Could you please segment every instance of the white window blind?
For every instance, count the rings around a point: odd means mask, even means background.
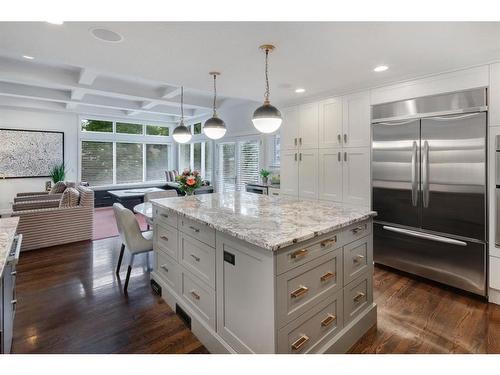
[[[257,141],[245,141],[239,143],[238,173],[237,184],[237,190],[241,191],[245,191],[245,183],[255,183],[259,181],[260,152],[260,141],[256,140]]]
[[[165,179],[165,172],[169,163],[170,145],[160,144],[146,144],[146,181],[161,181]]]
[[[83,141],[81,147],[81,180],[87,182],[93,186],[113,184],[113,142]]]
[[[245,191],[245,183],[259,182],[260,160],[260,140],[243,141],[226,143],[219,144],[219,162],[218,187],[219,191]]]
[[[236,187],[237,164],[236,161],[236,143],[224,143],[219,145],[219,170],[218,189],[223,192],[228,191],[234,191]]]

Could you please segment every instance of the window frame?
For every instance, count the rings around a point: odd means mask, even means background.
[[[167,155],[168,159],[166,170],[173,169],[174,162],[173,158],[174,154],[174,144],[172,136],[150,135],[146,135],[146,126],[148,125],[168,127],[171,135],[171,125],[152,121],[147,121],[131,119],[113,118],[102,116],[92,116],[80,115],[78,118],[78,163],[77,170],[78,180],[81,181],[82,173],[82,141],[109,142],[113,142],[113,183],[109,185],[96,185],[91,187],[108,187],[133,186],[135,185],[140,186],[146,184],[152,184],[160,182],[164,182],[164,180],[156,180],[146,181],[147,174],[146,149],[148,144],[156,144],[167,145],[168,149]],[[142,182],[128,183],[117,183],[116,176],[116,143],[137,143],[142,144],[143,159]],[[82,131],[81,126],[81,122],[88,119],[102,121],[108,121],[113,123],[113,132],[94,132]],[[124,123],[139,124],[143,126],[143,130],[142,134],[138,134],[116,133],[116,123]]]
[[[213,142],[212,140],[206,139],[196,139],[182,145],[190,145],[190,155],[189,168],[194,171],[194,144],[201,143],[201,153],[200,166],[201,164],[200,172],[203,179],[210,181],[211,185],[213,182],[214,170],[214,166],[213,162],[215,149],[214,144],[212,144],[212,156],[211,154],[212,162],[212,176],[206,176],[205,163],[206,159],[205,155],[206,147],[206,142]],[[180,167],[181,149],[180,144],[177,147],[177,168],[179,168],[179,173],[181,173]]]

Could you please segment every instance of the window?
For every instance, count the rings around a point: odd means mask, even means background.
[[[142,149],[143,145],[139,143],[116,143],[116,184],[125,183],[134,183],[143,181],[143,153]]]
[[[109,121],[82,119],[81,124],[81,152],[80,177],[82,181],[86,181],[92,186],[102,186],[116,184],[123,184],[161,181],[165,179],[165,171],[172,168],[170,164],[172,145],[157,137],[151,137],[151,135],[169,135],[168,127]]]
[[[81,180],[95,186],[111,184],[113,183],[113,142],[106,142],[82,141],[81,160]]]
[[[211,140],[204,142],[196,142],[188,144],[179,144],[179,171],[186,169],[199,170],[203,179],[211,181],[212,180],[213,166],[212,155],[213,147]]]
[[[116,125],[116,133],[131,134],[142,135],[143,133],[143,125],[139,124],[125,123],[121,123],[117,122]]]
[[[85,132],[99,132],[112,133],[113,131],[113,122],[109,121],[92,120],[88,120],[86,119],[81,121],[81,130]]]
[[[165,165],[168,165],[169,153],[169,145],[159,144],[146,144],[146,181],[157,181],[162,180],[165,176]]]
[[[150,125],[146,125],[146,135],[159,136],[169,136],[169,128],[167,127],[158,126]]]
[[[271,166],[279,167],[280,165],[280,150],[281,152],[280,143],[280,134],[277,134],[272,137],[271,148]]]
[[[244,140],[246,141],[233,142],[220,144],[219,149],[219,173],[218,188],[222,191],[245,191],[245,183],[259,182],[260,160],[260,140]]]
[[[202,132],[202,126],[201,122],[199,123],[197,123],[193,125],[193,133],[194,135],[201,134]]]

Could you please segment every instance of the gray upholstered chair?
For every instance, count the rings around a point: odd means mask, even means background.
[[[170,190],[160,191],[150,192],[145,194],[144,198],[144,202],[148,202],[152,199],[158,199],[172,197],[177,197],[178,195],[176,190],[172,189]]]
[[[116,274],[119,275],[121,265],[125,248],[128,250],[131,255],[124,286],[124,292],[127,292],[130,276],[133,265],[135,255],[142,253],[152,252],[153,248],[153,231],[142,232],[135,216],[133,212],[122,205],[118,203],[114,203],[113,208],[117,224],[118,230],[122,243],[116,271]]]

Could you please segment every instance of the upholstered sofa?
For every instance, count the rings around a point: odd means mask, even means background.
[[[93,230],[94,192],[87,187],[81,186],[76,186],[79,196],[77,204],[71,207],[60,207],[60,203],[61,199],[52,199],[44,201],[27,201],[14,203],[12,216],[18,216],[20,219],[18,229],[18,233],[23,234],[22,251],[35,249],[68,243],[92,239],[93,235]]]

